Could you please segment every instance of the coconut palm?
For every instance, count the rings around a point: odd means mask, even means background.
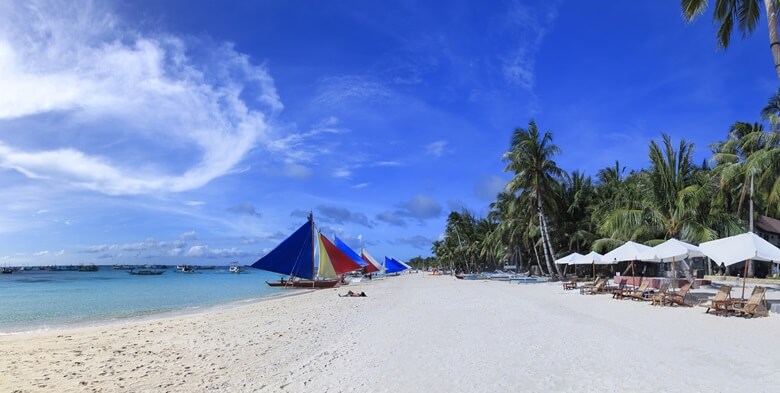
[[[683,140],[676,151],[670,137],[663,133],[663,146],[651,140],[649,155],[651,167],[636,176],[643,193],[634,205],[628,208],[621,208],[611,212],[601,227],[602,233],[616,234],[613,238],[648,242],[676,237],[687,241],[698,242],[716,239],[719,234],[715,227],[715,218],[721,222],[717,225],[734,228],[733,221],[711,208],[711,192],[709,188],[710,180],[699,168],[692,164],[693,144]]]
[[[743,38],[752,33],[755,29],[761,13],[761,2],[757,0],[715,0],[713,17],[720,25],[717,34],[717,42],[719,47],[728,48],[735,23]],[[770,48],[773,58],[777,75],[780,79],[780,41],[778,37],[777,11],[780,4],[780,0],[763,0],[763,4],[767,17]],[[709,0],[680,0],[684,16],[688,22],[692,21],[702,14],[708,5]]]
[[[526,196],[534,203],[527,206],[530,208],[535,207],[537,212],[543,253],[548,270],[551,274],[555,271],[551,262],[555,254],[550,240],[548,224],[545,213],[545,207],[553,204],[553,195],[550,191],[563,172],[552,159],[560,150],[552,141],[552,133],[548,131],[543,134],[540,133],[535,122],[531,119],[527,129],[517,128],[512,135],[510,150],[503,155],[503,160],[506,164],[505,171],[515,173],[507,186],[507,190],[514,193],[520,193],[522,197]]]

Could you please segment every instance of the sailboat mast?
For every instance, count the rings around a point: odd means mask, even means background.
[[[312,246],[311,263],[313,279],[312,280],[312,284],[314,287],[314,282],[316,279],[314,267],[315,267],[315,239],[316,233],[313,220],[313,214],[311,211],[309,215],[309,220],[311,225],[312,241]]]

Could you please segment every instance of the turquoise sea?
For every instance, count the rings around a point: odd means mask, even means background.
[[[97,324],[131,318],[139,318],[159,313],[189,311],[245,300],[276,296],[296,290],[269,287],[264,282],[279,279],[278,274],[247,268],[245,273],[237,274],[228,272],[228,267],[218,267],[213,270],[198,270],[194,273],[178,273],[172,268],[167,268],[164,274],[156,276],[129,275],[125,270],[114,269],[110,266],[101,266],[96,272],[28,270],[17,271],[12,274],[0,274],[0,334],[46,329],[67,326]]]

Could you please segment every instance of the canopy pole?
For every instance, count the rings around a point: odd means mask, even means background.
[[[592,263],[592,267],[594,282],[596,277],[595,272],[595,261],[593,261]]]
[[[745,264],[743,280],[742,291],[742,299],[746,298],[745,297],[745,287],[748,269],[748,266],[749,260],[745,260]]]

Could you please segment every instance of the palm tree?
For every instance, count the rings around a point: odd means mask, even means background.
[[[676,152],[668,134],[663,134],[663,147],[651,140],[649,156],[652,165],[648,170],[638,173],[637,178],[642,193],[630,207],[617,209],[609,214],[601,228],[602,233],[614,234],[613,238],[651,242],[676,237],[687,241],[700,242],[715,239],[718,235],[717,227],[729,228],[733,229],[736,225],[729,215],[725,215],[712,207],[712,194],[709,187],[710,181],[703,171],[692,163],[693,144],[682,140]]]
[[[726,141],[719,142],[713,145],[713,156],[712,160],[716,165],[713,171],[718,177],[721,191],[729,209],[737,199],[736,212],[740,217],[747,204],[750,185],[750,177],[754,176],[758,192],[755,198],[758,211],[762,211],[766,214],[777,214],[780,210],[778,206],[780,199],[780,133],[776,131],[765,131],[760,123],[750,123],[737,122],[731,128]]]
[[[721,24],[717,33],[717,40],[718,46],[727,49],[729,44],[735,22],[739,30],[744,38],[755,30],[761,11],[761,5],[759,0],[715,0],[713,17]],[[770,46],[778,78],[780,78],[780,41],[778,37],[777,11],[780,0],[762,0],[767,17]],[[688,22],[692,21],[702,14],[708,5],[709,0],[682,0],[681,4],[684,16]]]
[[[514,173],[513,178],[509,181],[507,188],[510,192],[528,195],[533,204],[527,207],[536,207],[544,258],[550,274],[554,273],[552,260],[555,254],[551,244],[545,212],[545,206],[551,206],[553,195],[550,191],[563,172],[551,158],[561,150],[552,141],[552,133],[548,131],[541,135],[535,122],[531,119],[527,129],[516,128],[512,136],[510,150],[504,154],[503,159],[506,164],[505,171]]]

